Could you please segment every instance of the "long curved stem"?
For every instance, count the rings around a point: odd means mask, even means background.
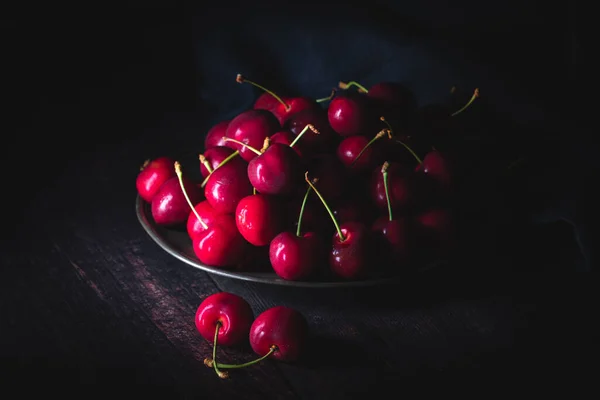
[[[350,88],[351,86],[355,86],[357,87],[359,92],[366,93],[370,92],[362,85],[355,81],[351,81],[346,83],[344,82],[339,82],[339,84],[338,85],[340,89],[345,89],[343,90]]]
[[[388,213],[389,221],[393,221],[393,218],[392,209],[389,191],[388,174],[389,162],[385,161],[383,165],[381,170],[383,178],[383,181],[386,198],[388,210]]]
[[[241,364],[225,364],[215,363],[214,360],[214,356],[212,364],[218,366],[218,368],[225,369],[235,369],[244,368],[255,364],[267,358],[276,351],[278,350],[277,346],[273,345],[272,347],[271,345],[269,352],[267,353],[263,356],[254,360]]]
[[[462,108],[451,114],[451,116],[455,116],[467,109],[475,100],[475,99],[479,97],[479,90],[480,89],[476,88],[471,98]]]
[[[230,138],[226,137],[223,137],[223,141],[228,142],[232,142],[237,144],[253,152],[257,155],[261,155],[262,153],[257,149],[247,144],[242,142],[235,139]]]
[[[210,163],[203,154],[200,154],[199,157],[200,162],[207,170],[209,174],[212,173],[213,170],[210,164]]]
[[[396,142],[400,144],[406,149],[408,150],[418,163],[420,165],[422,162],[421,158],[406,144],[402,141],[398,139],[396,139]]]
[[[313,187],[309,186],[306,191],[305,195],[302,202],[299,214],[297,225],[296,236],[300,237],[301,235],[301,225],[304,212],[308,197],[312,188]],[[314,178],[313,183],[317,182]]]
[[[359,153],[352,162],[351,166],[355,164],[357,161],[370,146],[377,140],[381,138],[387,134],[389,137],[390,133],[388,129],[383,129],[378,133],[363,147]]]
[[[197,212],[188,195],[186,191],[184,186],[182,172],[180,163],[177,161],[175,161],[174,166],[179,182],[181,189],[188,204],[200,223],[204,229],[208,229],[208,227],[204,221],[201,218]]]
[[[239,151],[236,150],[236,151],[231,154],[217,165],[217,167],[211,172],[209,174],[203,181],[201,184],[201,187],[204,188],[213,172],[228,162],[235,157],[239,155]]]
[[[224,379],[228,377],[228,374],[219,370],[219,366],[216,360],[216,353],[218,338],[218,334],[221,327],[221,322],[217,322],[214,336],[213,347],[212,356],[213,364],[213,368],[215,372],[219,377]]]
[[[237,73],[236,80],[238,83],[242,83],[246,82],[258,88],[271,95],[272,96],[286,108],[286,111],[289,111],[291,107],[286,103],[278,95],[266,88],[254,82],[247,79],[242,75]]]
[[[342,242],[345,241],[345,237],[344,237],[339,224],[330,208],[327,204],[325,200],[320,193],[314,186],[312,182],[310,180],[308,176],[308,170],[305,174],[305,179],[315,193],[319,198],[320,199],[331,218],[336,229],[337,233],[339,237]]]
[[[319,131],[311,124],[307,124],[303,129],[294,139],[290,144],[289,147],[293,147],[306,132],[310,129],[313,133],[318,134],[319,134]]]

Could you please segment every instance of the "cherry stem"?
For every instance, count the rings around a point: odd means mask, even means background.
[[[220,321],[217,321],[215,331],[213,344],[212,359],[213,360],[212,365],[215,372],[219,377],[224,379],[228,377],[228,374],[219,370],[219,366],[216,360],[216,353],[218,338],[218,334],[220,329],[222,325]]]
[[[142,165],[141,164],[140,171],[142,171],[149,165],[150,161],[150,159],[147,159],[147,161],[146,159]]]
[[[357,87],[359,92],[364,93],[368,93],[368,89],[367,89],[362,85],[355,81],[351,81],[346,83],[340,81],[338,85],[340,89],[344,89],[344,90],[348,89],[352,86],[356,86]]]
[[[467,109],[475,100],[475,99],[479,97],[479,90],[480,89],[476,88],[471,98],[462,108],[455,112],[451,114],[451,116],[455,116]]]
[[[261,154],[265,152],[268,148],[270,145],[270,138],[268,137],[267,136],[264,140],[263,145],[260,151]]]
[[[232,142],[244,147],[258,155],[261,155],[261,152],[255,148],[248,145],[244,143],[234,139],[226,137],[223,137],[223,141],[227,142],[228,141]]]
[[[330,95],[327,97],[322,98],[318,99],[316,99],[316,102],[319,103],[331,100],[335,95],[337,91],[336,88],[333,88]]]
[[[199,159],[202,165],[208,170],[209,174],[213,172],[213,170],[210,164],[206,158],[203,154],[199,154]]]
[[[391,138],[389,129],[383,129],[378,133],[363,147],[359,153],[352,162],[351,165],[354,165],[367,149],[377,140],[387,135]]]
[[[236,80],[238,83],[242,83],[246,82],[258,88],[271,95],[285,107],[286,111],[289,111],[291,107],[281,99],[278,95],[266,88],[254,82],[247,79],[242,75],[237,73]]]
[[[289,147],[293,147],[306,132],[310,129],[313,133],[318,134],[319,134],[319,131],[311,124],[307,124],[303,129],[295,138],[289,146]]]
[[[210,366],[216,364],[219,368],[224,369],[235,369],[244,368],[253,365],[262,361],[278,350],[278,348],[276,345],[272,345],[268,353],[261,357],[251,361],[241,364],[226,364],[214,363],[214,359],[207,362],[205,359],[205,364]]]
[[[383,178],[384,187],[386,198],[388,210],[389,221],[393,221],[392,209],[390,197],[389,192],[388,178],[388,174],[389,162],[385,161],[381,169],[381,171]]]
[[[239,155],[239,151],[236,150],[236,151],[231,154],[217,165],[217,167],[211,172],[209,174],[204,180],[201,184],[201,187],[204,188],[213,172],[228,162],[235,157]]]
[[[312,183],[308,176],[308,170],[305,174],[305,179],[306,181],[314,191],[320,199],[331,218],[335,227],[339,237],[342,242],[346,240],[340,228],[339,224],[330,208],[327,204],[327,203],[320,193],[315,187]]]
[[[390,137],[393,133],[393,129],[390,123],[386,120],[384,116],[381,116],[380,119],[387,127],[388,128],[390,132]]]
[[[186,200],[192,211],[195,215],[204,229],[208,229],[208,227],[198,214],[187,193],[184,186],[182,172],[180,163],[177,161],[175,161],[174,166],[179,182],[182,191]]]
[[[305,195],[302,202],[299,214],[296,233],[296,236],[299,237],[301,236],[301,225],[304,212],[308,197],[313,187],[309,186],[306,191]],[[313,184],[315,184],[318,180],[319,179],[315,178],[313,180]]]
[[[406,144],[402,141],[398,139],[396,139],[396,142],[400,144],[406,149],[408,150],[418,163],[420,165],[422,162],[421,158]]]

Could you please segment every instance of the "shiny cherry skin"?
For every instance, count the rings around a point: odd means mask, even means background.
[[[269,257],[272,268],[279,277],[285,280],[296,281],[308,279],[313,273],[320,260],[321,253],[320,248],[321,243],[317,235],[313,232],[305,232],[299,236],[289,231],[284,231],[275,236],[270,243],[269,252]]]
[[[331,128],[341,136],[362,135],[368,134],[369,122],[370,117],[368,104],[364,95],[353,93],[349,94],[338,95],[331,100],[328,107],[328,118]]]
[[[203,263],[209,266],[231,268],[236,266],[242,262],[247,249],[248,244],[241,235],[237,229],[235,219],[232,214],[222,214],[219,218],[217,223],[210,226],[195,237],[192,242],[192,248],[197,258]]]
[[[333,273],[340,278],[348,280],[363,279],[369,276],[369,267],[372,260],[372,253],[370,232],[364,224],[357,222],[347,222],[340,225],[340,229],[344,237],[342,241],[337,232],[333,236],[331,253],[330,254],[330,266]]]
[[[235,294],[227,292],[218,292],[207,297],[202,301],[197,309],[195,316],[195,325],[201,336],[209,342],[213,342],[217,324],[221,325],[219,329],[217,340],[219,345],[226,346],[233,346],[238,345],[247,340],[254,317],[252,309],[248,302],[241,297]]]
[[[255,246],[267,246],[275,236],[283,230],[284,226],[284,222],[281,211],[281,206],[273,196],[258,193],[242,198],[237,205],[235,215],[235,219],[238,231],[249,243]]]
[[[308,340],[308,334],[309,330],[307,321],[301,313],[295,309],[283,306],[276,306],[266,310],[258,315],[252,324],[249,336],[250,344],[253,350],[257,355],[262,356],[266,355],[270,350],[272,346],[276,346],[276,350],[270,357],[283,362],[293,362],[298,360],[303,353]]]
[[[156,224],[162,226],[171,227],[185,224],[191,211],[177,177],[173,177],[162,184],[159,190],[154,197],[151,204],[151,214]],[[197,204],[203,200],[202,190],[190,179],[183,177],[184,188],[192,204]]]
[[[265,151],[260,155],[252,159],[248,164],[247,172],[249,180],[253,187],[261,193],[273,195],[286,195],[292,193],[295,188],[302,182],[303,174],[302,161],[296,152],[290,147],[286,145],[278,143],[270,143]]]
[[[269,101],[259,102],[260,97],[255,103],[254,108],[257,109],[264,109],[270,111],[277,119],[282,126],[284,126],[288,119],[295,114],[304,110],[320,107],[313,99],[299,96],[295,97],[281,97],[281,98],[287,106],[285,106],[270,95],[269,96],[275,100],[275,103]]]
[[[260,109],[252,109],[241,113],[231,120],[226,131],[226,136],[245,144],[257,150],[262,148],[265,138],[270,137],[281,129],[281,125],[272,113],[268,111]],[[226,145],[240,152],[240,156],[247,162],[255,158],[257,154],[245,147],[227,140]]]
[[[205,198],[218,213],[234,213],[239,201],[246,196],[252,194],[253,188],[247,176],[247,169],[248,163],[238,156],[233,158],[225,164],[213,171],[209,178],[204,189]]]
[[[416,167],[415,172],[422,173],[429,177],[438,185],[440,189],[447,191],[452,187],[452,174],[450,164],[442,153],[437,150],[432,150],[426,154],[422,161],[422,163]]]
[[[150,203],[164,182],[176,176],[174,165],[174,160],[168,157],[159,157],[153,160],[145,162],[140,171],[136,179],[136,189],[141,198]]]
[[[230,120],[226,120],[219,122],[210,128],[205,137],[204,144],[204,149],[207,150],[213,147],[222,146],[226,146],[226,142],[222,139],[226,136],[226,131],[229,124]]]

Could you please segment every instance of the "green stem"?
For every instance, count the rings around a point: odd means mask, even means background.
[[[235,157],[239,155],[239,151],[236,150],[236,151],[231,154],[217,165],[217,167],[211,172],[209,174],[204,180],[201,185],[202,188],[204,188],[213,172],[228,162]]]
[[[455,116],[467,109],[475,100],[475,99],[479,97],[479,90],[480,89],[476,88],[471,98],[462,108],[455,112],[451,114],[451,116]]]
[[[305,195],[302,202],[299,214],[298,221],[297,225],[296,236],[300,237],[301,235],[301,225],[304,212],[308,197],[312,188],[313,187],[309,186],[306,191]]]
[[[387,129],[383,129],[385,130],[382,130],[369,141],[363,148],[351,163],[351,166],[355,164],[357,161],[370,146],[377,140],[381,138],[387,134],[388,135],[389,135],[389,131]]]
[[[368,89],[367,89],[362,85],[355,81],[351,81],[346,83],[343,82],[339,82],[338,86],[340,87],[338,88],[345,89],[343,90],[350,88],[351,86],[355,86],[357,87],[359,92],[366,93],[368,93]]]
[[[383,165],[381,170],[383,177],[384,188],[385,192],[388,210],[389,221],[393,221],[392,209],[390,197],[389,193],[388,180],[388,174],[389,162],[385,161]]]
[[[341,242],[345,241],[345,237],[344,237],[339,225],[333,213],[330,208],[327,204],[325,200],[320,193],[314,186],[308,177],[308,170],[305,174],[305,179],[306,181],[314,191],[320,199],[331,218],[335,227]]]
[[[213,361],[213,365],[220,367],[218,368],[227,369],[237,369],[247,367],[255,364],[267,358],[276,351],[278,350],[277,346],[273,345],[272,347],[271,345],[269,352],[263,356],[257,359],[241,364],[218,364]]]
[[[218,334],[222,324],[218,321],[216,325],[213,344],[212,358],[213,360],[213,367],[216,374],[221,378],[225,378],[228,376],[226,372],[223,372],[219,370],[219,366],[216,360],[216,353],[218,338]]]
[[[423,163],[422,162],[421,158],[407,145],[405,143],[398,139],[396,139],[396,142],[402,145],[406,149],[408,150],[418,163],[419,164]]]
[[[393,130],[391,124],[386,120],[384,116],[381,116],[380,119],[386,125],[390,132],[390,135],[393,135]]]
[[[228,142],[228,141],[231,142],[235,143],[251,151],[258,155],[261,155],[261,152],[255,148],[235,139],[230,138],[226,137],[223,137],[223,141]]]
[[[240,74],[237,74],[236,79],[237,83],[242,83],[246,82],[258,88],[271,95],[272,96],[285,107],[286,111],[290,111],[290,106],[283,101],[278,95],[266,88],[254,82],[247,79]]]
[[[335,95],[336,93],[336,89],[334,88],[331,93],[330,96],[324,98],[316,99],[316,102],[319,103],[331,100]]]
[[[213,170],[210,164],[203,154],[199,154],[199,159],[202,165],[208,170],[209,174],[212,173]]]
[[[313,133],[318,134],[319,134],[318,130],[311,124],[307,124],[303,129],[294,139],[289,146],[289,147],[293,147],[306,132],[310,129]]]
[[[180,163],[177,161],[175,161],[174,166],[179,182],[182,191],[186,200],[192,211],[198,219],[200,223],[204,229],[208,229],[208,227],[205,222],[201,219],[190,199],[186,191],[184,186],[182,172]]]

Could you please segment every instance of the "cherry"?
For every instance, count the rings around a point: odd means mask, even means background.
[[[270,143],[277,143],[289,146],[293,143],[296,137],[297,136],[288,130],[282,130],[277,132],[270,137]],[[300,150],[299,146],[294,146],[293,148],[298,155],[298,156],[302,157],[302,154]]]
[[[426,154],[421,163],[416,167],[415,172],[424,174],[437,184],[440,189],[447,191],[452,185],[452,174],[450,164],[444,155],[439,150],[433,150]]]
[[[332,247],[329,257],[330,267],[334,274],[344,279],[359,279],[363,278],[367,275],[368,267],[367,262],[371,260],[371,252],[370,233],[365,225],[359,222],[352,221],[340,225],[337,221],[326,201],[308,178],[308,173],[306,173],[305,179],[320,199],[332,220],[337,232],[333,234]]]
[[[194,207],[193,210],[189,215],[186,226],[186,230],[189,236],[192,240],[196,238],[217,221],[219,216],[224,214],[218,214],[207,200],[203,200]]]
[[[205,150],[209,149],[213,147],[221,146],[225,146],[225,142],[223,141],[223,137],[226,136],[226,131],[229,124],[231,120],[224,120],[212,126],[207,133],[205,137],[204,144],[204,148]]]
[[[174,161],[168,157],[160,157],[153,160],[146,160],[140,169],[140,171],[136,179],[136,189],[141,198],[150,203],[159,190],[161,185],[171,178],[175,177],[175,172],[173,168]]]
[[[453,214],[449,209],[436,207],[423,212],[415,216],[415,219],[419,238],[426,247],[439,254],[443,254],[454,246],[455,242],[454,236],[456,231],[455,228]]]
[[[192,247],[195,254],[200,261],[209,266],[220,267],[227,267],[232,266],[239,262],[243,255],[247,244],[239,233],[235,224],[235,220],[231,214],[223,214],[215,217],[210,224],[206,223],[196,209],[202,202],[195,207],[187,192],[179,163],[175,161],[175,168],[180,188],[200,227],[194,227],[190,235],[189,230],[190,221],[188,216],[188,232],[192,240]]]
[[[200,170],[203,177],[205,178],[215,169],[219,166],[219,164],[229,157],[235,151],[231,148],[223,145],[221,146],[216,146],[206,149],[204,153],[199,155],[200,165]]]
[[[390,261],[401,264],[410,261],[410,252],[414,246],[410,240],[411,236],[408,220],[405,218],[393,219],[393,212],[388,189],[388,172],[389,164],[386,160],[381,168],[388,209],[388,215],[384,217],[380,217],[373,223],[372,230],[375,236],[374,242],[377,246],[377,252],[379,259],[387,265],[390,265]]]
[[[373,102],[374,106],[390,119],[397,115],[405,116],[416,109],[417,105],[417,101],[412,91],[402,84],[398,82],[380,82],[373,85],[368,89],[354,81],[346,83],[340,81],[339,86],[342,89],[347,89],[351,86],[357,86],[360,93],[364,93]]]
[[[242,158],[248,162],[257,155],[240,144],[242,143],[254,148],[260,147],[266,138],[274,134],[280,130],[281,126],[273,114],[265,110],[253,110],[243,111],[230,122],[225,135],[226,137],[235,140],[227,141],[224,137],[225,145],[239,151]]]
[[[372,199],[376,207],[382,210],[388,208],[388,198],[393,210],[404,208],[414,203],[415,194],[413,192],[416,188],[414,177],[411,175],[411,171],[400,164],[392,161],[387,168],[388,192],[389,196],[386,196],[386,185],[384,184],[383,175],[379,167],[374,170],[371,182],[371,193]]]
[[[309,108],[301,111],[290,116],[287,121],[285,127],[297,136],[309,124],[315,128],[312,132],[308,132],[303,136],[303,140],[298,144],[303,153],[320,153],[329,152],[339,140],[339,136],[330,126],[326,109],[321,108]]]
[[[362,171],[369,170],[381,162],[384,155],[384,147],[376,147],[373,145],[378,139],[387,136],[391,138],[389,129],[382,130],[370,140],[361,135],[348,136],[341,141],[337,149],[337,156],[344,165],[354,171]]]
[[[188,195],[192,204],[197,204],[203,199],[202,190],[191,180],[184,177],[181,186],[177,175],[166,181],[160,188],[154,197],[151,204],[151,213],[156,224],[167,227],[171,227],[184,224],[186,223],[190,212],[188,201]],[[183,186],[185,191],[181,190]]]
[[[320,250],[320,242],[318,236],[313,232],[302,232],[301,226],[307,200],[311,190],[310,185],[303,199],[302,205],[299,214],[296,232],[285,231],[280,233],[270,242],[269,251],[269,257],[271,265],[278,276],[283,279],[296,281],[308,278],[313,272],[319,260]]]
[[[271,144],[269,138],[265,138],[263,147],[256,157],[249,162],[247,172],[249,181],[256,190],[261,193],[275,195],[283,195],[290,194],[301,180],[302,174],[301,167],[302,163],[300,158],[291,146],[295,145],[295,141],[289,146],[278,143]]]
[[[207,297],[202,301],[197,309],[195,316],[195,326],[202,337],[208,341],[213,342],[213,360],[216,360],[216,352],[217,344],[224,346],[234,346],[241,343],[248,338],[254,317],[252,309],[248,302],[241,297],[232,293],[224,292],[218,292]],[[212,366],[219,377],[225,378],[227,375],[219,370],[215,362]]]
[[[238,156],[234,156],[225,163],[216,168],[205,181],[204,191],[206,199],[215,210],[219,213],[231,213],[235,212],[238,202],[244,197],[251,194],[253,190],[251,183],[248,179],[247,170],[248,163]]]
[[[275,115],[282,127],[290,116],[302,110],[319,107],[318,103],[314,100],[304,97],[280,97],[273,92],[258,84],[245,78],[242,75],[238,74],[236,80],[238,83],[242,83],[246,82],[264,91],[266,95],[270,96],[276,101],[274,102],[265,97],[257,99],[254,105],[254,109],[263,109],[269,111]]]
[[[242,198],[237,205],[235,215],[236,226],[241,235],[251,244],[255,246],[266,246],[283,228],[283,219],[282,221],[280,206],[275,198],[271,196],[263,194],[254,194]]]
[[[331,101],[328,107],[328,120],[333,130],[342,136],[363,135],[367,132],[370,124],[370,111],[365,96],[357,93],[346,93],[342,95],[337,95]]]

